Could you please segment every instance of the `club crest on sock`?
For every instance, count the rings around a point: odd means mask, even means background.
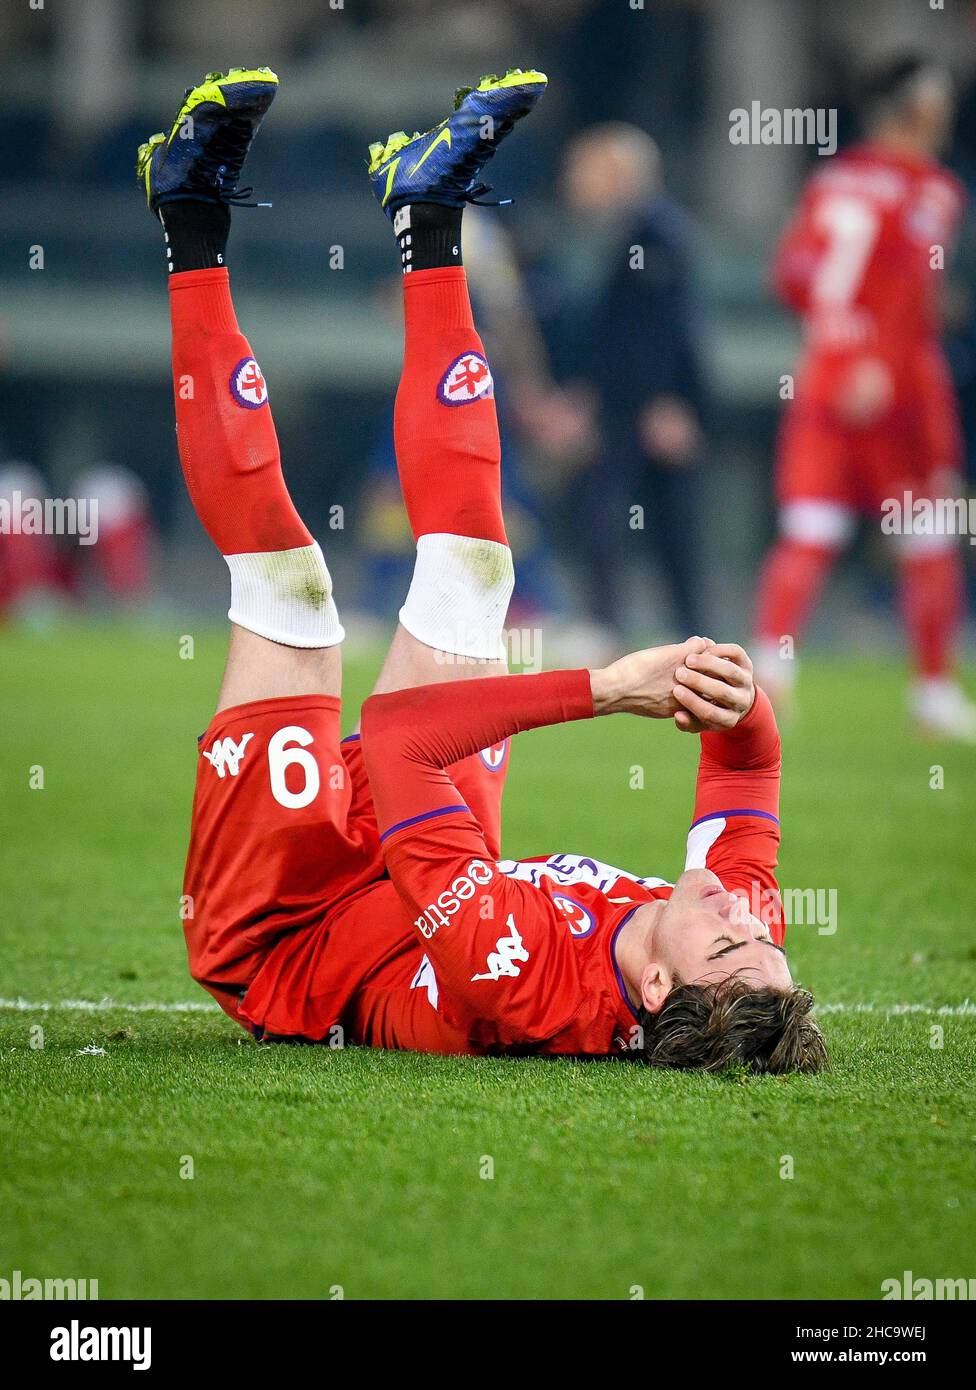
[[[470,351],[461,355],[452,362],[439,383],[437,393],[440,401],[447,406],[459,406],[472,403],[476,400],[493,397],[494,391],[492,375],[486,359],[478,352]]]
[[[241,360],[232,371],[229,384],[231,393],[238,405],[246,409],[259,409],[268,402],[267,384],[258,363],[252,355]]]

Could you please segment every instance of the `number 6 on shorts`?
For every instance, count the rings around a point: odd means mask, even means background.
[[[286,809],[301,809],[309,805],[317,797],[320,787],[320,773],[314,756],[306,750],[313,741],[313,737],[306,729],[296,725],[289,725],[278,730],[269,740],[267,752],[271,791],[276,801]],[[294,792],[289,790],[286,784],[286,770],[293,765],[301,766],[305,774],[305,783],[301,790]],[[301,745],[287,747],[288,743]]]

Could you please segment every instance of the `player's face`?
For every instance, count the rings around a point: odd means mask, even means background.
[[[632,154],[617,140],[595,136],[583,136],[572,143],[568,151],[563,174],[563,194],[572,210],[586,217],[604,218],[616,208],[628,205],[632,199],[632,191],[642,176]]]
[[[705,868],[686,871],[679,879],[654,931],[654,952],[673,979],[676,975],[685,983],[716,983],[733,974],[755,987],[787,988],[793,983],[784,950],[773,943],[768,925],[749,911],[746,900],[726,890],[716,875]]]
[[[933,73],[919,88],[915,102],[915,115],[929,152],[934,156],[944,146],[951,132],[954,114],[952,89],[948,80]]]
[[[563,175],[563,191],[567,201],[574,211],[587,215],[606,208],[609,202],[612,206],[617,199],[610,159],[606,158],[604,143],[593,139],[580,138],[570,146]]]

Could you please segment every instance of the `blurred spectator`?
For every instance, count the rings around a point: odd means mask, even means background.
[[[622,627],[622,578],[638,537],[641,551],[659,560],[671,597],[677,629],[685,633],[701,630],[699,531],[703,398],[701,351],[692,279],[689,218],[663,188],[658,147],[643,130],[614,122],[584,130],[569,146],[561,182],[570,218],[557,237],[553,261],[559,280],[560,308],[551,327],[557,374],[589,395],[596,424],[596,445],[562,490],[559,506],[565,545],[577,553],[584,567],[590,615],[615,633]],[[547,401],[536,406],[536,425],[544,432]]]
[[[99,581],[114,601],[121,603],[140,603],[148,597],[154,529],[146,488],[138,477],[127,468],[109,463],[102,463],[80,474],[73,485],[73,496],[88,499],[97,506],[98,524],[98,543],[91,548],[91,558]]]
[[[130,470],[114,464],[101,464],[80,473],[65,498],[58,498],[40,470],[18,460],[0,464],[0,619],[32,628],[44,628],[83,593],[82,575],[89,569],[96,587],[116,605],[144,604],[149,598],[155,530],[144,485]]]
[[[31,464],[18,460],[10,460],[0,465],[0,621],[9,621],[31,627],[45,627],[63,601],[65,586],[54,538],[31,523],[21,526],[23,507],[44,498],[49,491],[41,474]]]

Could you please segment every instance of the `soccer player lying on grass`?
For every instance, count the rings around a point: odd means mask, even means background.
[[[485,191],[478,173],[546,88],[543,74],[516,71],[459,94],[452,115],[425,136],[398,134],[371,148],[370,180],[398,238],[404,275],[405,359],[395,409],[396,450],[404,500],[417,541],[416,567],[398,627],[358,733],[340,741],[340,625],[326,562],[286,491],[265,381],[235,318],[224,259],[231,211],[247,150],[278,84],[267,68],[210,75],[186,96],[169,136],[157,135],[139,150],[139,174],[167,236],[178,449],[192,504],[231,569],[231,642],[216,713],[201,743],[185,889],[192,908],[185,925],[192,975],[256,1038],[342,1042],[446,1053],[545,1053],[640,1057],[654,1065],[714,1069],[735,1061],[766,1071],[816,1070],[826,1057],[808,994],[794,987],[784,955],[782,913],[751,915],[746,899],[758,891],[775,903],[780,747],[773,714],[742,649],[698,639],[630,655],[603,670],[508,676],[501,635],[514,577],[500,506],[500,449],[489,365],[473,322],[460,251],[462,207]],[[501,801],[511,736],[525,729],[619,712],[664,719],[701,736],[701,760],[686,870],[675,886],[572,853],[525,861],[500,860]]]

